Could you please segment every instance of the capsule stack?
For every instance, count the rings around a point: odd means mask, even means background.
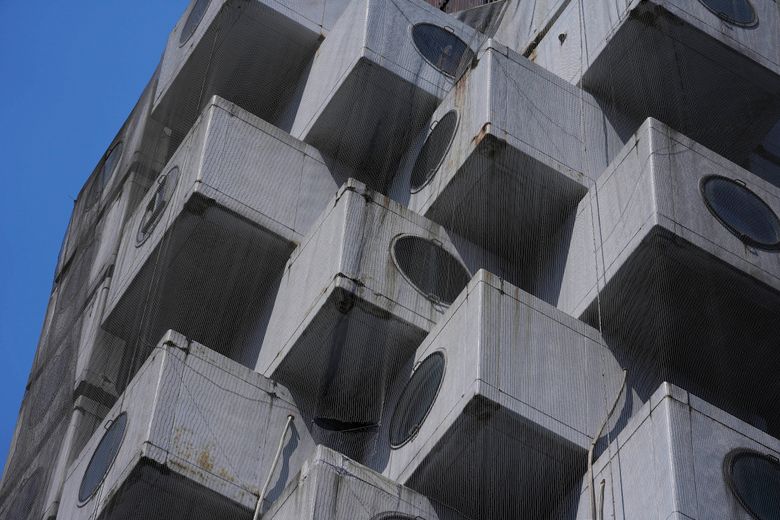
[[[772,0],[479,1],[365,0],[193,0],[174,29],[149,85],[79,194],[57,265],[50,301],[0,489],[0,519],[63,519],[486,520],[525,519],[780,519],[780,343],[780,10]]]

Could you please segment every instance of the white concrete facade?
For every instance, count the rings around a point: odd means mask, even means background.
[[[639,520],[704,519],[765,520],[780,518],[780,97],[780,9],[774,0],[401,0],[192,0],[170,34],[159,65],[136,105],[89,175],[76,201],[57,263],[51,295],[0,489],[0,520],[174,519],[267,520]]]

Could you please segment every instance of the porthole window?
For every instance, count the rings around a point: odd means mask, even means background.
[[[736,450],[727,456],[725,462],[725,472],[730,488],[742,506],[757,520],[772,520],[780,518],[780,462],[775,458],[760,453],[747,450]]]
[[[434,301],[448,305],[452,303],[469,282],[470,274],[460,261],[440,245],[422,237],[410,235],[402,235],[395,240],[392,247],[392,255],[398,269],[411,284],[420,292]]]
[[[83,503],[91,498],[103,482],[119,451],[125,434],[127,423],[127,413],[122,413],[113,420],[98,444],[83,475],[78,494],[79,502]]]
[[[423,360],[414,372],[403,391],[391,419],[390,428],[390,444],[393,449],[399,448],[408,442],[415,436],[431,409],[438,393],[443,379],[445,367],[445,358],[443,352],[435,352]]]
[[[119,141],[110,148],[103,159],[96,177],[90,190],[87,203],[89,208],[100,200],[101,195],[118,167],[123,151],[123,142]]]
[[[415,46],[424,58],[434,67],[446,75],[452,77],[457,77],[473,58],[473,52],[466,43],[449,30],[429,23],[422,23],[412,26],[412,39]]]
[[[418,516],[415,516],[399,512],[383,512],[372,517],[370,520],[426,520]]]
[[[717,176],[711,176],[704,179],[701,185],[701,189],[706,205],[714,216],[730,231],[747,244],[761,249],[772,250],[780,249],[780,220],[770,207],[759,197],[745,186],[744,184],[728,178]]]
[[[750,27],[758,24],[758,18],[755,10],[750,0],[700,0],[700,2],[721,19],[731,24],[746,27]]]
[[[417,192],[430,182],[441,164],[453,141],[458,125],[458,118],[456,110],[451,110],[444,115],[435,125],[426,140],[417,157],[412,170],[410,184],[411,193]]]
[[[180,33],[179,42],[181,46],[187,43],[194,33],[202,20],[210,4],[210,0],[195,0],[195,1],[184,24]]]
[[[178,167],[174,167],[165,175],[160,178],[158,182],[157,188],[145,207],[143,216],[139,225],[136,238],[136,246],[142,245],[148,238],[156,226],[169,202],[172,197],[178,183],[180,172]]]
[[[107,185],[118,167],[123,151],[123,142],[120,141],[113,146],[108,153],[106,158],[101,168],[100,175],[100,183],[103,188]]]

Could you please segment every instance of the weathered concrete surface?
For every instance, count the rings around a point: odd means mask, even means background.
[[[383,396],[399,365],[409,358],[429,331],[445,313],[448,305],[466,284],[473,272],[482,267],[501,273],[504,269],[498,259],[434,223],[351,179],[329,206],[287,263],[256,366],[257,370],[290,388],[301,406],[315,416],[370,426],[379,420]],[[399,241],[410,238],[420,241],[408,251],[397,249]]]
[[[405,387],[410,368],[436,352],[443,352],[446,361],[442,383],[426,417],[409,441],[396,449],[385,448],[370,465],[381,470],[385,475],[473,517],[488,519],[521,518],[543,518],[584,471],[588,447],[621,387],[623,372],[596,330],[484,271],[480,271],[423,343],[396,383],[394,395],[388,401],[388,421],[399,389]],[[630,412],[632,401],[630,390],[620,406]]]
[[[726,458],[740,449],[776,458],[780,457],[780,442],[678,387],[665,383],[653,395],[650,401],[643,406],[594,463],[594,479],[598,487],[604,481],[603,517],[618,520],[684,519],[699,520],[721,518],[748,520],[754,519],[739,502],[729,485],[730,466]],[[589,482],[585,478],[556,517],[562,519],[590,519],[590,501]],[[757,489],[768,483],[748,478],[754,489],[754,497],[759,498],[763,494]]]
[[[170,330],[162,339],[105,420],[105,429],[121,414],[127,414],[127,426],[117,455],[97,493],[81,504],[78,497],[83,475],[104,432],[100,427],[69,470],[62,496],[61,507],[71,519],[110,518],[188,519],[200,517],[251,518],[259,491],[270,471],[275,452],[289,414],[295,419],[286,434],[282,454],[265,497],[269,504],[280,495],[286,484],[292,480],[315,446],[286,388]]]

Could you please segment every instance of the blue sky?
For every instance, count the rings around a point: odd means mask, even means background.
[[[19,2],[0,0],[0,176],[3,186],[0,207],[0,239],[4,246],[0,259],[0,358],[3,364],[0,379],[0,462],[4,464],[43,320],[60,243],[66,228],[75,196],[131,110],[161,56],[168,33],[186,7],[187,0],[135,0],[128,2],[105,0],[66,2]]]

